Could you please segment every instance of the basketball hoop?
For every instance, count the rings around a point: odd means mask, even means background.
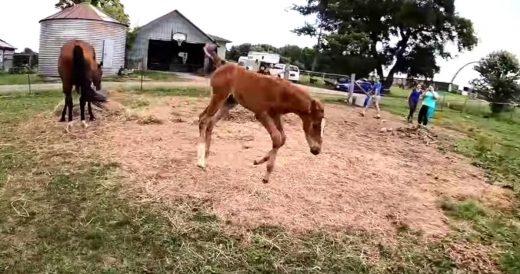
[[[172,40],[178,41],[177,42],[179,47],[186,39],[187,37],[187,34],[179,32],[175,32],[177,33],[172,33]]]

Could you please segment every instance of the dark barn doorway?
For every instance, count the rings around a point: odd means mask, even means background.
[[[148,62],[147,67],[151,70],[182,72],[194,72],[203,67],[204,57],[203,48],[204,44],[191,43],[183,42],[180,47],[176,41],[149,40],[148,55]]]

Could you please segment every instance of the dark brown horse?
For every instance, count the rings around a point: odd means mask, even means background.
[[[85,128],[89,125],[85,122],[84,106],[88,101],[88,110],[91,121],[95,119],[92,110],[91,103],[94,102],[95,104],[106,101],[106,97],[96,91],[101,90],[102,70],[102,62],[97,65],[95,51],[92,45],[84,41],[78,40],[70,40],[62,46],[60,55],[58,61],[58,69],[63,85],[63,91],[65,95],[65,105],[61,117],[60,122],[65,122],[65,115],[68,109],[68,119],[67,132],[72,125],[72,112],[73,108],[72,89],[74,86],[76,91],[80,93],[80,113],[82,122]],[[92,87],[92,83],[95,86],[96,90]]]

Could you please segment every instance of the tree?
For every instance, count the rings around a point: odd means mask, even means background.
[[[451,58],[451,54],[445,48],[446,42],[452,42],[456,45],[459,52],[472,49],[478,42],[474,32],[472,22],[465,18],[458,16],[455,11],[454,0],[307,0],[307,5],[294,5],[293,9],[304,15],[316,14],[319,22],[315,25],[307,24],[293,31],[300,35],[316,36],[319,30],[323,30],[323,44],[321,48],[336,51],[342,50],[345,54],[372,60],[380,78],[384,79],[383,71],[385,67],[390,69],[388,76],[384,82],[384,87],[389,87],[393,81],[393,74],[400,72],[431,77],[439,70],[435,57],[439,56],[446,59]]]
[[[480,73],[480,78],[474,79],[472,83],[477,92],[490,102],[491,109],[493,113],[499,113],[507,109],[507,106],[502,103],[511,103],[520,100],[520,86],[519,82],[520,78],[520,65],[516,56],[510,52],[504,51],[496,51],[481,59],[479,63],[473,68]]]
[[[85,2],[89,2],[94,6],[101,8],[104,12],[111,16],[120,22],[124,24],[130,25],[129,15],[124,12],[124,6],[120,0],[59,0],[59,2],[55,4],[56,8],[64,9],[72,6],[78,4]]]
[[[248,53],[251,49],[252,45],[248,43],[244,43],[246,44],[241,44],[237,46],[232,46],[230,50],[228,52],[227,50],[226,59],[231,60],[238,61],[239,57],[242,56],[247,56]]]

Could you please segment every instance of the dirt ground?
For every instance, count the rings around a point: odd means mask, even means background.
[[[266,130],[256,121],[251,113],[240,107],[235,108],[227,119],[219,122],[214,131],[212,147],[206,170],[196,167],[196,145],[198,134],[198,115],[206,106],[207,98],[163,97],[143,109],[139,115],[148,119],[120,119],[102,118],[87,130],[99,130],[105,149],[121,164],[128,188],[141,191],[144,199],[165,199],[169,201],[195,201],[203,204],[227,224],[236,228],[247,228],[265,224],[282,226],[294,232],[323,229],[333,232],[348,228],[358,228],[382,234],[392,234],[403,225],[432,236],[445,234],[449,229],[446,219],[439,206],[440,197],[473,197],[489,203],[508,203],[508,194],[499,188],[486,183],[483,172],[458,155],[441,151],[426,137],[394,130],[406,126],[399,118],[385,113],[382,120],[373,119],[373,110],[364,118],[358,114],[359,109],[337,104],[326,104],[325,116],[328,120],[321,154],[317,156],[311,154],[301,129],[301,121],[296,115],[287,115],[284,120],[288,143],[278,153],[275,170],[268,185],[261,182],[266,165],[254,166],[252,161],[263,156],[272,146]]]

